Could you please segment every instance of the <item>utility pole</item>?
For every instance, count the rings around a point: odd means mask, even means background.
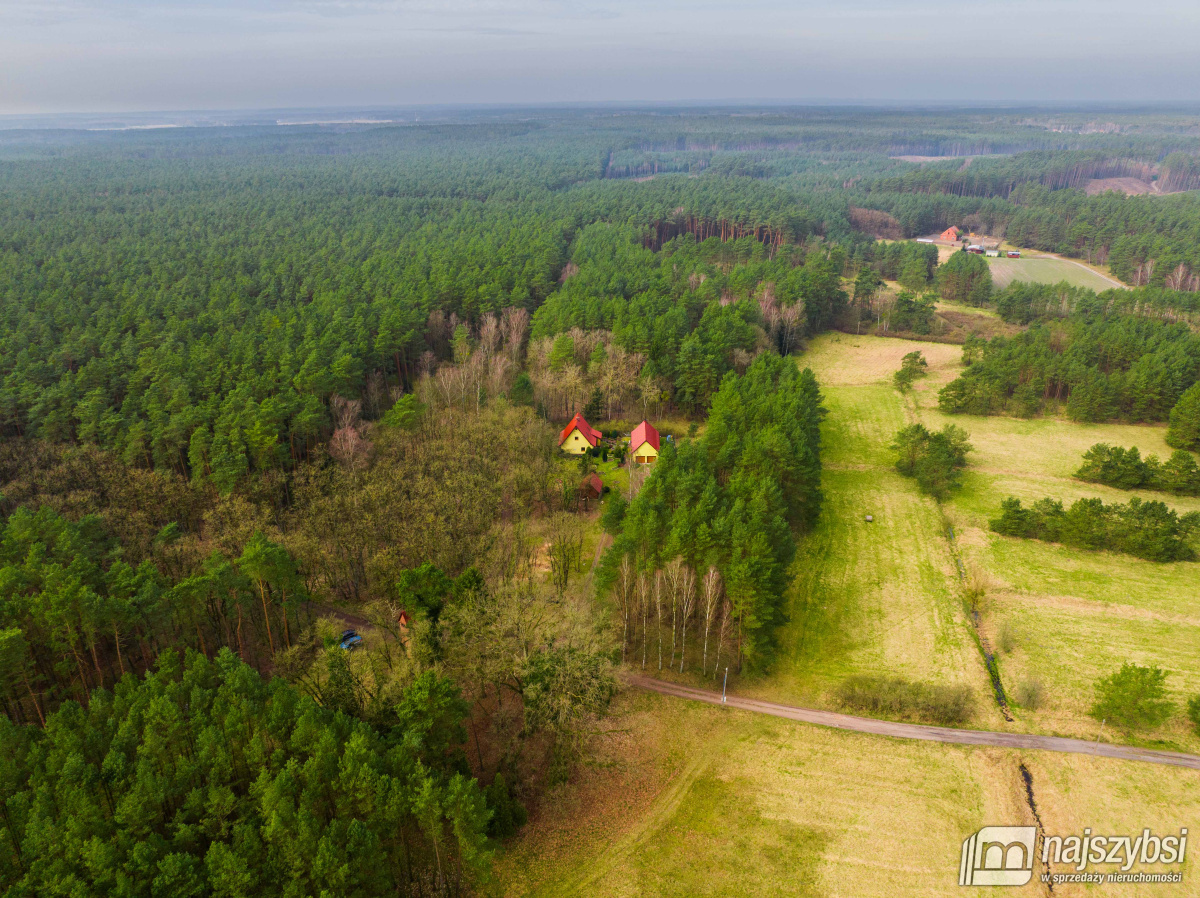
[[[723,685],[722,696],[722,703],[726,703],[726,692],[728,676],[728,665],[725,670]]]
[[[1096,739],[1096,743],[1098,743],[1100,739],[1103,732],[1104,726],[1107,720],[1103,718],[1101,726]]]

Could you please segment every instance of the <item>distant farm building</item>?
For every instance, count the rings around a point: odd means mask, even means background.
[[[591,427],[581,414],[575,414],[560,435],[559,446],[561,450],[570,454],[582,455],[598,445],[602,436],[600,432]]]
[[[982,245],[971,245],[967,247],[967,252],[969,253],[981,255],[986,251]]]
[[[957,242],[960,238],[960,229],[955,226],[951,226],[939,235],[939,240],[950,242]]]
[[[1017,250],[1010,250],[1006,253],[1008,258],[1021,258],[1021,253]]]
[[[647,421],[643,421],[632,431],[630,443],[630,453],[636,463],[641,464],[650,464],[655,462],[659,454],[660,444],[659,432]]]
[[[999,250],[990,249],[986,251],[986,257],[999,257]]]

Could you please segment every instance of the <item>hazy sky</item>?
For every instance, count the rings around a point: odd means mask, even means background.
[[[993,3],[861,0],[779,2],[775,0],[440,0],[0,0],[0,113],[161,110],[406,104],[727,99],[826,99],[1040,101],[1200,101],[1200,4],[1194,0],[999,0]]]

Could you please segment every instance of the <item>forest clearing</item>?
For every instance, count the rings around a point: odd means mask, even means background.
[[[1099,291],[1119,286],[1118,282],[1075,261],[1047,256],[1023,255],[1021,259],[991,258],[987,260],[992,272],[993,282],[1000,289],[1015,281],[1049,284],[1065,282],[1073,286],[1085,287]]]

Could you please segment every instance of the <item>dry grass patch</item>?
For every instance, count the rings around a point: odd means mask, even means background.
[[[1108,834],[1176,830],[1200,813],[1200,782],[1190,770],[1077,756],[897,740],[818,727],[661,696],[634,693],[622,696],[598,749],[601,762],[551,797],[555,804],[508,847],[499,865],[501,891],[508,896],[628,896],[632,898],[763,895],[886,898],[896,895],[946,896],[987,895],[994,889],[965,890],[956,885],[962,840],[984,825],[1033,825],[1019,764],[1028,767],[1040,816],[1048,833],[1081,833],[1084,825]],[[1105,895],[1194,894],[1186,870],[1184,886],[1168,892],[1117,886],[1106,887]],[[1054,890],[1056,898],[1085,894],[1065,885]]]
[[[822,387],[863,385],[877,383],[889,383],[893,373],[899,369],[903,356],[915,350],[924,353],[932,372],[940,367],[956,364],[961,358],[961,347],[955,345],[899,339],[841,334],[826,334],[813,339],[807,351],[798,360],[801,367],[811,367]]]

